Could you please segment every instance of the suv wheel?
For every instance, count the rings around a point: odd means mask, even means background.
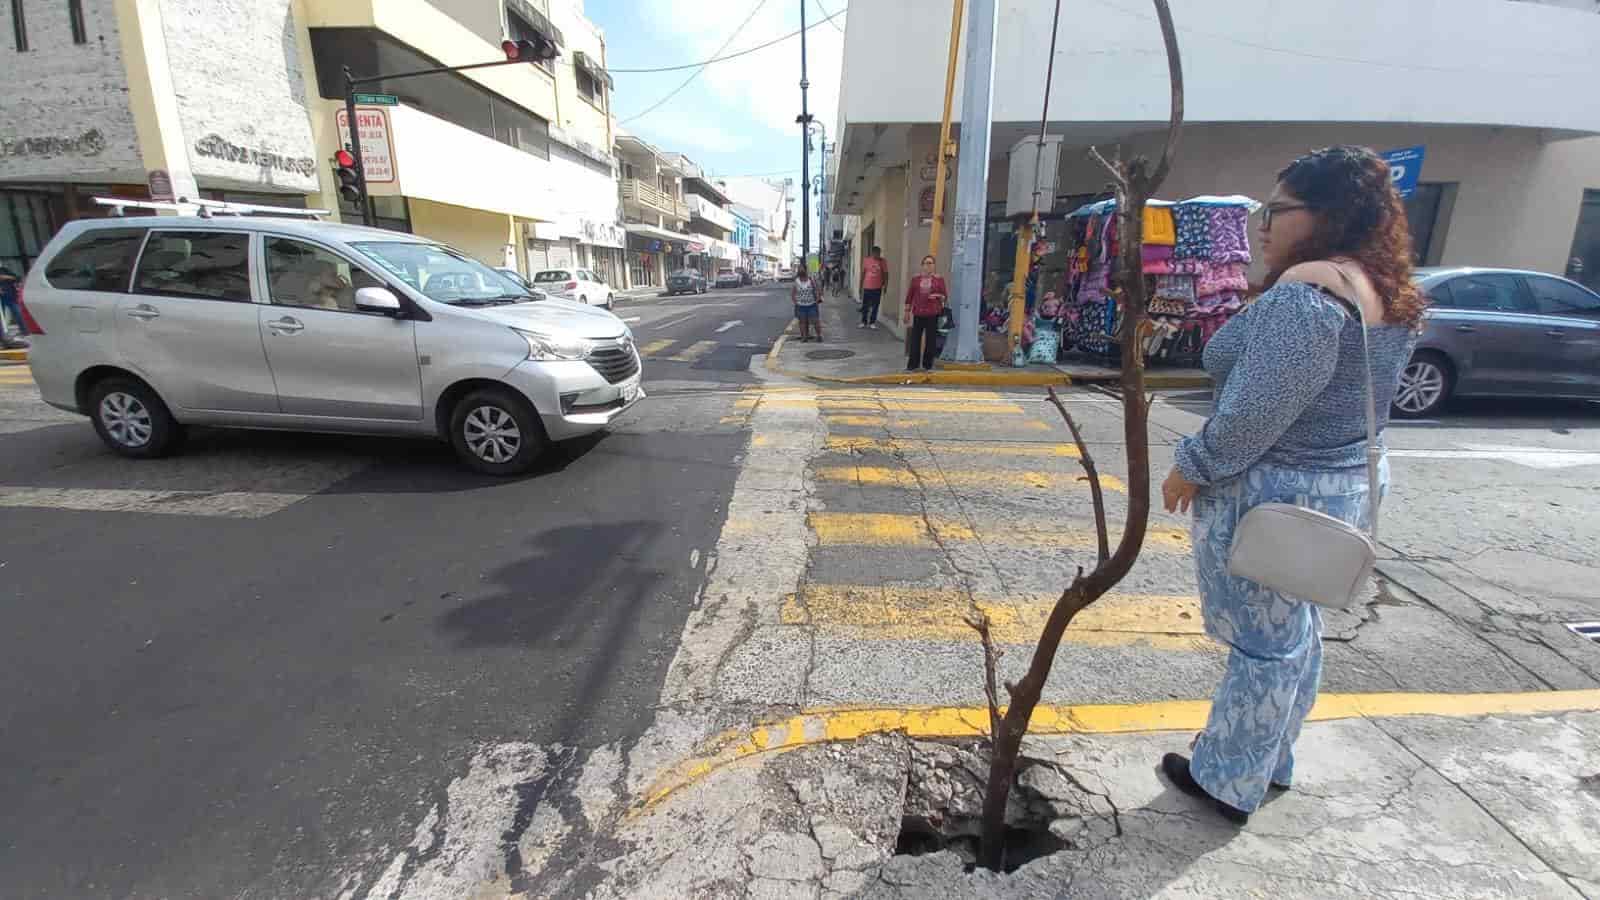
[[[121,455],[133,458],[155,458],[167,455],[179,447],[185,434],[183,426],[176,421],[158,395],[143,383],[130,378],[112,377],[103,380],[94,385],[89,394],[90,416],[96,432],[109,448]]]
[[[1392,414],[1398,418],[1423,418],[1431,415],[1444,406],[1453,389],[1454,375],[1448,360],[1441,355],[1430,351],[1422,351],[1415,354],[1402,371],[1392,406]]]
[[[452,415],[450,438],[457,455],[464,464],[486,474],[506,476],[525,473],[535,464],[544,449],[545,439],[542,426],[535,411],[524,399],[508,390],[491,388],[472,392],[458,403]]]

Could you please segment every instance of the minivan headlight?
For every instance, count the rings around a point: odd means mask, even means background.
[[[538,332],[512,328],[515,332],[526,340],[529,350],[528,358],[537,361],[562,360],[582,360],[588,358],[594,348],[592,342],[584,338],[563,334]]]

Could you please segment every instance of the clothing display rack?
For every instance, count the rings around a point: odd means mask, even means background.
[[[1177,202],[1152,200],[1143,211],[1143,265],[1152,329],[1143,346],[1147,360],[1186,365],[1197,365],[1207,340],[1243,305],[1249,287],[1246,272],[1251,260],[1248,235],[1249,217],[1261,204],[1245,196],[1203,196]],[[1120,239],[1115,199],[1082,206],[1068,216],[1072,255],[1060,309],[1060,348],[1100,356],[1116,356],[1119,347],[1115,336],[1120,318],[1120,290],[1114,281]]]

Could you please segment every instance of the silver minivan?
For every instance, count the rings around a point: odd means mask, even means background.
[[[53,406],[88,415],[103,441],[120,454],[143,459],[173,452],[191,425],[439,437],[450,442],[463,462],[481,472],[509,475],[529,470],[547,444],[601,430],[642,397],[640,360],[628,327],[611,312],[555,299],[534,302],[523,287],[448,246],[415,235],[319,221],[264,217],[164,216],[81,220],[67,224],[43,250],[23,285],[24,304],[42,332],[32,337],[32,373],[44,399]]]

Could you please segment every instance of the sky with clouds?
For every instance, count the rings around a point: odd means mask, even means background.
[[[612,110],[620,126],[665,150],[681,152],[716,176],[767,175],[800,179],[800,126],[793,121],[800,111],[800,40],[798,36],[757,52],[705,67],[690,84],[657,109],[644,113],[695,73],[694,69],[660,73],[614,73]],[[845,25],[843,0],[585,0],[585,15],[605,31],[607,63],[612,70],[679,65],[712,57],[753,47],[799,29],[801,3],[806,2],[808,75],[810,112],[831,131],[836,122]],[[812,175],[819,172],[820,155],[812,153]]]

